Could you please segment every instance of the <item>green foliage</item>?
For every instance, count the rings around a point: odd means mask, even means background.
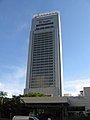
[[[24,95],[26,96],[24,97],[46,97],[50,95],[48,95],[37,92],[32,92]]]
[[[0,117],[3,118],[10,118],[10,114],[12,118],[14,115],[20,115],[24,113],[25,113],[26,110],[23,102],[22,104],[21,101],[20,96],[14,96],[11,98],[7,98],[3,97],[0,98]],[[2,98],[3,98],[3,102],[2,103]],[[25,109],[25,110],[24,111],[24,109]]]
[[[7,96],[7,92],[1,91],[0,92],[0,97],[3,97]]]
[[[27,108],[28,107],[26,107],[24,102],[21,102],[21,99],[19,98],[24,97],[26,96],[27,97],[38,97],[49,96],[41,93],[35,92],[33,92],[25,95],[13,96],[11,97],[13,98],[4,97],[7,95],[6,92],[1,91],[0,94],[0,118],[9,118],[13,117],[15,115],[27,115],[29,112]],[[1,120],[3,119],[0,119]]]

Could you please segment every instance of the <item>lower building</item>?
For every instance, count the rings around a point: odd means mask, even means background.
[[[75,97],[71,96],[66,96],[60,97],[60,96],[44,97],[23,97],[21,98],[24,102],[27,108],[28,109],[35,112],[36,110],[36,112],[40,111],[45,114],[42,115],[45,115],[46,118],[44,119],[47,120],[47,117],[51,117],[52,119],[53,120],[65,120],[63,119],[67,118],[68,115],[72,115],[76,114],[74,115],[78,114],[77,115],[82,112],[82,113],[86,115],[88,112],[89,110],[90,112],[90,87],[84,87],[83,92],[82,90],[80,95]]]
[[[69,110],[72,112],[76,112],[79,113],[77,112],[82,111],[85,115],[88,111],[89,109],[90,111],[90,87],[84,87],[83,91],[79,91],[81,92],[81,94],[75,97],[71,96],[71,98],[69,95],[68,99],[70,104],[69,107],[70,105],[69,109],[70,108]]]

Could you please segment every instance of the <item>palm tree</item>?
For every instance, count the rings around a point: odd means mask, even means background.
[[[0,92],[0,107],[1,105],[0,112],[0,118],[1,116],[2,111],[3,113],[3,110],[4,98],[5,97],[7,96],[7,92],[1,91]]]

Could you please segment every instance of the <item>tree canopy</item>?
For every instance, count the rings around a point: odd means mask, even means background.
[[[7,92],[1,91],[0,92],[0,97],[6,97],[7,96]]]
[[[30,92],[30,93],[23,95],[26,97],[46,97],[51,95],[42,94],[44,93],[34,92]]]

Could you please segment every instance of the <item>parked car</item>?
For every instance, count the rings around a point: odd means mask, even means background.
[[[11,119],[14,120],[40,120],[36,117],[24,116],[15,116]]]

